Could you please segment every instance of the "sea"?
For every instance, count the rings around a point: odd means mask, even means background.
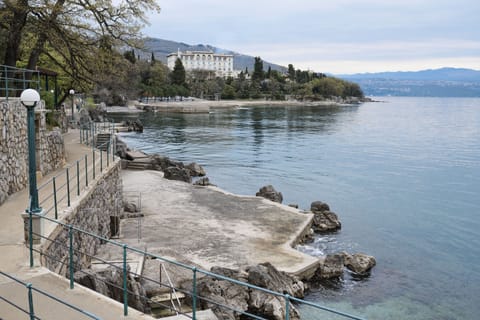
[[[317,235],[314,242],[297,247],[301,251],[317,256],[341,251],[366,253],[375,257],[377,262],[369,277],[358,277],[347,272],[342,279],[312,287],[305,300],[367,319],[423,319],[427,320],[480,319],[480,98],[443,98],[375,97],[376,101],[353,106],[305,107],[293,106],[264,106],[214,111],[208,114],[186,114],[144,113],[139,116],[145,127],[143,133],[122,133],[122,138],[130,147],[164,155],[186,162],[197,162],[205,168],[212,183],[227,191],[244,195],[254,195],[262,186],[270,184],[283,194],[285,204],[298,204],[301,209],[309,209],[311,202],[319,200],[328,203],[332,211],[337,213],[342,223],[342,231],[327,235]],[[305,308],[301,309],[303,319],[344,319]],[[130,119],[139,115],[117,114],[115,120]]]

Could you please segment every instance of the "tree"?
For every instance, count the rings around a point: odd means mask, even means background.
[[[135,54],[134,49],[130,50],[125,51],[123,55],[125,59],[126,59],[132,63],[133,64],[137,63],[136,62],[136,58]]]
[[[99,50],[114,52],[123,44],[132,47],[139,47],[139,30],[146,22],[146,15],[148,11],[158,11],[159,7],[154,0],[106,0],[102,1],[54,0],[44,0],[40,1],[30,0],[5,0],[0,3],[0,15],[2,19],[0,26],[2,32],[9,35],[4,50],[3,63],[8,65],[15,66],[17,62],[29,69],[35,69],[39,62],[48,62],[50,68],[58,72],[62,78],[70,78],[68,86],[82,87],[86,88],[97,82],[99,72],[107,65],[98,59]],[[102,44],[107,38],[110,45],[108,49]]]
[[[177,85],[183,85],[185,84],[186,76],[186,72],[182,62],[180,58],[177,58],[172,72],[171,72],[170,76],[172,84]]]
[[[295,70],[292,64],[289,64],[288,67],[288,76],[291,81],[295,81]]]
[[[264,79],[264,75],[263,62],[261,58],[259,57],[255,57],[254,68],[254,70],[252,76],[252,80],[255,81],[260,81]]]

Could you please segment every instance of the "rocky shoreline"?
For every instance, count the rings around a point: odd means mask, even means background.
[[[311,101],[291,100],[223,100],[215,101],[192,98],[187,100],[177,101],[153,101],[146,103],[136,101],[132,101],[125,107],[107,107],[107,113],[127,113],[147,111],[152,112],[196,113],[208,113],[218,109],[232,109],[248,107],[261,106],[275,107],[292,106],[330,107],[349,106],[353,106],[358,105],[364,102],[369,102],[374,101],[369,98],[360,99],[356,98],[352,98],[344,99],[339,97],[334,99],[328,100]]]
[[[277,270],[273,265],[267,262],[259,265],[250,265],[237,269],[214,264],[211,268],[212,272],[272,290],[287,292],[294,297],[303,298],[310,286],[321,286],[323,281],[329,281],[342,278],[345,270],[361,277],[367,277],[376,263],[375,258],[363,253],[355,253],[340,252],[320,257],[314,271],[300,277]],[[122,167],[127,168],[140,159],[144,170],[162,171],[165,179],[178,181],[199,186],[213,186],[201,165],[195,163],[185,164],[157,154],[149,155],[135,151],[138,158],[133,158],[131,151],[121,140],[117,139],[117,153],[123,160]],[[250,310],[274,319],[283,319],[281,299],[267,299],[261,296],[252,296],[245,288],[223,281],[212,280],[204,280],[199,286],[199,293],[215,301],[221,301],[235,297],[235,305],[246,311]],[[315,234],[327,234],[336,232],[341,229],[341,223],[337,214],[331,211],[329,205],[321,201],[313,201],[309,211],[298,210],[298,206],[290,203],[289,207],[297,208],[298,212],[314,215],[310,225],[298,235],[297,240],[291,243],[292,247],[302,243],[307,243],[313,240]],[[283,195],[270,185],[261,188],[255,196],[265,198],[273,202],[281,204],[283,200]],[[201,307],[212,309],[219,317],[226,319],[236,319],[233,314],[226,314],[208,303]],[[251,272],[262,271],[260,279],[252,280]],[[300,319],[297,310],[292,308],[291,319]],[[150,288],[146,290],[147,296],[154,295],[158,288]],[[129,208],[131,204],[125,203],[125,211],[136,211]],[[183,289],[188,290],[188,281],[180,285]],[[288,287],[282,287],[288,283]]]

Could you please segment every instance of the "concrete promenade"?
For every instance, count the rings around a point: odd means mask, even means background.
[[[38,265],[36,260],[34,269],[29,267],[29,251],[24,242],[23,220],[20,216],[28,206],[28,185],[25,189],[10,196],[7,201],[0,206],[0,270],[25,282],[31,283],[35,287],[64,300],[103,319],[154,319],[129,307],[128,317],[123,317],[123,305],[117,302],[75,284],[75,289],[69,289],[68,279],[63,278]],[[35,292],[33,296],[35,313],[40,319],[87,319],[87,317]],[[15,303],[28,311],[27,287],[0,275],[0,296]],[[70,130],[64,137],[66,156],[66,162],[64,167],[74,165],[76,171],[76,161],[86,154],[92,154],[92,149],[79,143],[79,130]],[[0,300],[0,319],[27,319],[28,315]],[[65,183],[64,169],[61,168],[38,180],[36,184],[40,186],[53,177],[59,175],[58,186]],[[50,199],[41,204],[42,208],[47,209],[52,206],[53,199]],[[48,193],[53,191],[45,189],[39,191],[40,201],[44,198],[42,193]],[[72,202],[77,195],[76,183],[75,188],[71,190]],[[67,207],[65,200],[58,209],[61,217],[61,212]],[[65,196],[65,192],[59,194],[59,198]],[[97,167],[97,178],[101,172]],[[86,170],[82,165],[79,170]],[[89,163],[90,171],[93,163]],[[52,218],[52,212],[47,215]],[[86,189],[83,185],[81,192]],[[47,225],[46,229],[53,227]]]

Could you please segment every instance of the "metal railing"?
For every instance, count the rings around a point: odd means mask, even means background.
[[[247,310],[241,310],[229,304],[228,298],[218,302],[218,297],[205,296],[199,291],[199,287],[205,287],[208,278],[224,282],[251,296],[255,292],[256,294],[278,299],[282,307],[284,319],[289,319],[296,315],[295,306],[306,306],[314,309],[315,319],[329,319],[325,317],[331,315],[349,319],[362,320],[362,318],[297,298],[288,293],[281,293],[244,282],[163,257],[95,234],[45,216],[38,217],[61,226],[63,235],[58,237],[69,241],[52,239],[43,235],[34,233],[30,228],[29,237],[39,237],[45,242],[50,242],[56,247],[62,247],[68,256],[62,260],[46,252],[30,247],[30,255],[33,256],[34,252],[38,253],[46,264],[55,265],[55,269],[65,268],[70,282],[70,288],[73,289],[75,284],[75,274],[86,273],[81,262],[88,261],[92,264],[101,264],[122,275],[122,283],[115,283],[103,277],[95,276],[96,281],[102,282],[108,287],[122,292],[122,298],[120,299],[124,306],[124,315],[128,316],[128,307],[140,303],[147,307],[154,305],[158,308],[183,315],[192,319],[196,319],[198,310],[210,309],[219,314],[230,314],[247,319],[269,319],[260,314]],[[155,286],[160,291],[181,293],[187,299],[185,303],[189,308],[180,310],[168,302],[157,301],[152,297],[133,290],[128,283],[135,279],[144,285]],[[158,261],[159,268],[168,268],[170,274],[183,274],[171,280],[170,277],[165,282],[161,278],[157,279],[133,272],[129,266],[134,262],[142,256],[147,261]],[[117,253],[120,258],[112,262],[83,250],[76,245],[77,239],[88,239],[102,243],[107,246],[110,254]]]
[[[40,71],[18,68],[4,65],[0,65],[0,97],[5,97],[7,101],[12,97],[18,97],[21,91],[30,88],[40,90]]]
[[[95,146],[96,142],[95,137],[100,133],[107,133],[113,135],[116,133],[116,125],[114,121],[108,118],[106,122],[95,122],[91,121],[91,122],[80,125],[80,143]]]
[[[80,197],[82,191],[89,186],[90,183],[115,161],[115,146],[113,142],[113,135],[111,135],[108,141],[95,147],[92,144],[92,152],[86,154],[67,167],[61,172],[37,188],[39,199],[39,204],[44,210],[44,214],[52,214],[57,220],[59,212],[66,207],[70,207],[73,199]]]
[[[76,306],[71,304],[60,298],[56,297],[49,293],[36,287],[30,283],[25,282],[15,277],[4,272],[0,271],[0,275],[1,275],[26,288],[27,292],[28,302],[28,307],[22,306],[23,302],[15,302],[19,299],[10,298],[10,299],[4,296],[0,296],[0,299],[12,307],[29,316],[30,320],[41,319],[39,316],[39,311],[35,312],[35,306],[34,293],[41,295],[52,301],[60,304],[67,307],[72,310],[77,314],[81,314],[91,319],[102,320],[95,315]]]

